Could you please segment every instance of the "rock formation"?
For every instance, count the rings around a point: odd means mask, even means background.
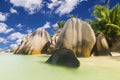
[[[69,67],[79,67],[80,66],[80,62],[79,61],[76,57],[73,51],[68,49],[57,49],[52,53],[52,57],[51,55],[50,58],[45,62],[47,63],[54,64],[57,65],[55,64],[60,65],[61,65]]]
[[[62,31],[62,29],[58,29],[54,35],[53,35],[51,43],[54,47],[55,46],[61,33]]]
[[[93,55],[96,56],[106,56],[111,55],[107,41],[103,33],[100,33],[97,38],[96,41],[96,43],[93,50]]]
[[[8,50],[10,49],[3,51],[6,53],[12,53],[12,50]]]
[[[42,28],[38,28],[36,31],[31,34],[26,36],[18,47],[15,53],[16,54],[40,54],[42,50],[44,52],[42,49],[43,49],[43,47],[47,44],[45,43],[51,42],[51,39],[48,33]],[[44,50],[46,50],[45,48]]]
[[[58,29],[52,37],[51,42],[52,43],[48,44],[49,46],[48,50],[47,50],[50,55],[55,49],[55,46],[62,31],[62,28],[61,28],[59,29]],[[46,44],[45,48],[47,46]]]
[[[18,48],[18,46],[14,47],[13,47],[11,51],[13,54]]]
[[[117,36],[115,40],[111,42],[112,44],[110,48],[111,51],[114,52],[119,52],[120,54],[120,35],[118,38]]]
[[[56,44],[56,47],[54,48],[59,49],[64,48],[72,50],[75,54],[76,53],[77,56],[80,56],[89,57],[92,49],[96,41],[95,35],[93,30],[89,24],[85,22],[80,20],[81,19],[74,18],[69,19],[67,22],[66,22],[60,35]]]

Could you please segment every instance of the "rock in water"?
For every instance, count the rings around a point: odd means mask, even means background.
[[[50,56],[50,58],[45,62],[47,63],[54,64],[61,65],[69,67],[79,67],[80,66],[80,62],[79,61],[72,50],[66,49],[57,49],[59,50],[55,50],[52,54],[52,56]]]
[[[93,55],[96,56],[106,56],[111,55],[107,41],[103,33],[100,33],[97,38],[96,41],[96,43],[93,50]]]
[[[33,54],[31,55],[36,54],[40,54],[42,50],[46,43],[51,42],[51,39],[48,33],[42,28],[38,28],[36,31],[29,35],[24,38],[26,39],[23,39],[23,40],[16,51],[15,54]]]
[[[95,35],[93,30],[89,24],[85,22],[80,20],[81,19],[74,18],[72,18],[70,19],[66,22],[60,35],[56,44],[56,47],[54,48],[59,49],[64,48],[72,50],[73,52],[77,54],[77,56],[80,56],[89,57],[92,49],[96,41]]]

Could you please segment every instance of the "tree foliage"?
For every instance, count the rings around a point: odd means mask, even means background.
[[[72,14],[71,16],[70,14],[70,18],[76,18],[77,16]]]
[[[64,27],[65,21],[59,21],[56,23],[58,26],[59,27],[54,27],[53,30],[54,31],[56,32],[57,30]]]
[[[116,4],[113,8],[109,9],[109,0],[108,2],[105,6],[97,5],[94,7],[94,11],[93,14],[95,18],[95,20],[92,20],[91,24],[96,34],[96,35],[101,32],[103,32],[105,36],[108,40],[113,40],[117,37],[120,36],[120,5],[118,4]]]
[[[63,28],[63,27],[65,23],[65,21],[58,21],[57,24],[59,28]]]

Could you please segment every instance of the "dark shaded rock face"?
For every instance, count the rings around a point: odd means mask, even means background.
[[[73,51],[68,49],[58,49],[54,51],[50,57],[46,62],[47,63],[60,65],[70,67],[76,67],[76,68],[80,66],[80,63],[76,56],[75,56]]]
[[[50,54],[48,50],[51,44],[49,40],[44,46],[41,51],[42,54]]]
[[[96,56],[110,56],[108,55],[112,56],[111,55],[107,41],[103,33],[100,33],[97,38],[96,41],[96,43],[93,50],[93,55]]]
[[[116,37],[114,41],[110,42],[112,43],[112,46],[110,48],[111,51],[114,52],[119,52],[120,54],[120,36],[118,37]]]
[[[56,44],[55,48],[58,49],[64,48],[72,50],[75,54],[76,53],[77,56],[80,56],[89,57],[94,45],[95,45],[96,40],[95,35],[93,30],[89,24],[77,18],[72,18],[68,20],[67,20],[59,37]]]

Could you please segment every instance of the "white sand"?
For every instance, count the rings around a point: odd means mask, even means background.
[[[112,56],[120,56],[120,53],[115,52],[111,52]]]

